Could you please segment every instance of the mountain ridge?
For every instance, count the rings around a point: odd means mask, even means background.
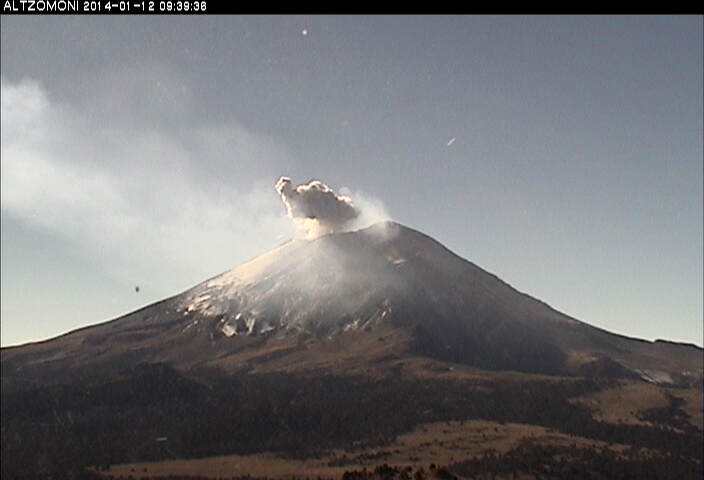
[[[261,363],[275,365],[270,352],[306,366],[334,340],[340,344],[340,353],[364,336],[374,337],[376,331],[392,332],[393,345],[386,349],[395,356],[416,355],[493,370],[512,370],[554,375],[635,378],[675,385],[695,385],[703,375],[698,359],[702,351],[671,342],[654,342],[615,334],[559,312],[545,302],[517,290],[504,280],[458,255],[428,235],[394,222],[382,222],[362,230],[324,235],[314,239],[293,239],[174,295],[108,321],[69,332],[52,339],[2,349],[3,385],[16,385],[35,378],[35,383],[68,381],[71,371],[97,377],[142,362],[164,362],[186,370],[207,366],[222,369],[224,373],[233,368],[262,368]]]

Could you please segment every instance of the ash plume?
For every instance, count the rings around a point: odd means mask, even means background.
[[[302,184],[294,187],[290,178],[282,176],[276,183],[275,187],[286,207],[287,215],[297,228],[305,232],[308,238],[314,238],[318,236],[343,230],[360,215],[360,211],[354,204],[349,196],[337,194],[325,184],[318,180],[312,180],[306,184]]]

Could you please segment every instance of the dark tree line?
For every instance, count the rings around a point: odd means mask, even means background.
[[[307,379],[284,374],[236,375],[226,380],[195,381],[164,365],[145,366],[114,382],[40,388],[32,391],[3,394],[1,444],[2,457],[1,478],[16,478],[33,473],[43,475],[76,475],[87,465],[102,467],[118,463],[274,451],[300,457],[312,457],[327,449],[382,445],[424,422],[479,419],[540,425],[566,433],[606,441],[660,450],[674,460],[688,464],[693,458],[701,470],[702,434],[690,428],[680,434],[671,427],[682,427],[682,412],[678,405],[650,413],[661,427],[605,424],[594,420],[587,408],[567,401],[571,398],[593,392],[612,384],[593,379],[562,382],[493,384],[491,392],[479,391],[469,382],[404,379],[396,376],[382,380],[327,375]]]
[[[623,480],[653,479],[674,480],[699,479],[702,475],[701,459],[687,458],[676,458],[670,455],[652,454],[633,448],[624,452],[617,452],[607,448],[541,445],[530,441],[524,441],[521,445],[504,454],[489,453],[477,458],[450,466],[451,471],[466,478],[493,478],[497,476],[512,478],[527,474],[539,478],[559,480],[600,480],[604,479]]]

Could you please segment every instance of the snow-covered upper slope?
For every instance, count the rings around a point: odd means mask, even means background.
[[[431,238],[391,222],[386,222],[362,231],[328,235],[312,240],[294,240],[197,286],[184,295],[179,309],[186,315],[190,312],[220,318],[222,332],[229,336],[237,334],[257,334],[283,328],[304,330],[357,328],[371,318],[397,306],[418,310],[430,309],[448,318],[471,323],[470,315],[475,307],[489,309],[494,302],[515,305],[522,310],[520,321],[529,321],[532,315],[546,321],[569,322],[573,320],[516,291],[495,277],[453,254]]]

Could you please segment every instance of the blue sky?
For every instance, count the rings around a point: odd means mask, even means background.
[[[43,339],[113,317],[178,292],[272,247],[294,234],[272,185],[281,174],[301,183],[315,177],[378,206],[393,219],[424,232],[518,288],[579,319],[616,332],[649,339],[664,338],[702,344],[702,17],[489,17],[357,17],[299,16],[277,17],[1,17],[2,134],[2,345]]]

